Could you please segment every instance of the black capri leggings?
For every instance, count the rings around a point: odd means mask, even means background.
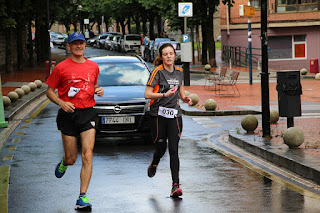
[[[155,145],[155,150],[153,160],[153,164],[156,165],[158,164],[162,156],[165,154],[167,146],[167,138],[169,144],[170,166],[172,178],[173,183],[179,184],[179,165],[180,167],[178,152],[178,146],[182,130],[182,117],[170,118],[165,118],[161,116],[151,116],[151,131],[153,142]]]

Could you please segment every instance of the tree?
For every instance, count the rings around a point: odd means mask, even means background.
[[[1,7],[0,12],[0,25],[2,29],[3,29],[5,33],[6,43],[6,72],[8,73],[13,72],[13,50],[11,45],[13,41],[12,34],[12,29],[13,31],[16,27],[16,22],[11,12],[15,11],[14,10],[14,3],[16,2],[9,0],[1,0],[2,2],[3,7]]]

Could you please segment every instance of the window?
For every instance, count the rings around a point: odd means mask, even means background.
[[[319,2],[320,0],[278,0],[277,5],[277,12],[288,12],[307,11],[316,11],[320,10],[319,6]]]
[[[291,36],[272,36],[268,37],[268,58],[271,59],[304,59],[307,57],[306,54],[306,36],[304,35],[295,35]]]
[[[256,7],[256,8],[260,8],[261,6],[261,0],[250,0],[250,5]]]

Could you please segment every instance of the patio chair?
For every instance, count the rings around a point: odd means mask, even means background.
[[[218,74],[214,73],[210,71],[207,72],[205,78],[205,82],[204,87],[206,88],[207,83],[208,81],[208,86],[207,88],[210,89],[210,81],[212,81],[216,91],[216,82],[219,81],[223,81],[226,76],[227,71],[227,67],[223,67],[220,71],[220,73]]]
[[[240,93],[238,89],[236,84],[238,79],[239,75],[240,72],[236,71],[233,71],[230,76],[230,79],[218,81],[215,82],[216,86],[218,86],[218,89],[216,90],[216,94],[218,93],[219,96],[224,96],[222,95],[229,96],[236,96],[236,94],[238,94],[238,97],[240,97]],[[233,92],[234,93],[229,93],[228,87],[231,87]],[[221,91],[227,91],[227,93],[225,92],[221,93]],[[222,89],[226,88],[225,89],[225,90]],[[237,93],[236,92],[237,90]]]

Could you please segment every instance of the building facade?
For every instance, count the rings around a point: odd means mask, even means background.
[[[299,70],[305,67],[310,73],[310,64],[314,65],[320,58],[320,0],[268,0],[268,31],[267,33],[269,68],[277,70]],[[237,0],[233,7],[229,7],[221,2],[220,11],[221,22],[222,45],[248,47],[248,17],[241,17],[239,11],[239,5],[248,5],[248,0]],[[252,28],[251,34],[252,36],[252,43],[253,53],[258,55],[261,47],[261,12],[260,10],[261,0],[250,0],[250,4],[255,7],[255,17],[250,17]]]

